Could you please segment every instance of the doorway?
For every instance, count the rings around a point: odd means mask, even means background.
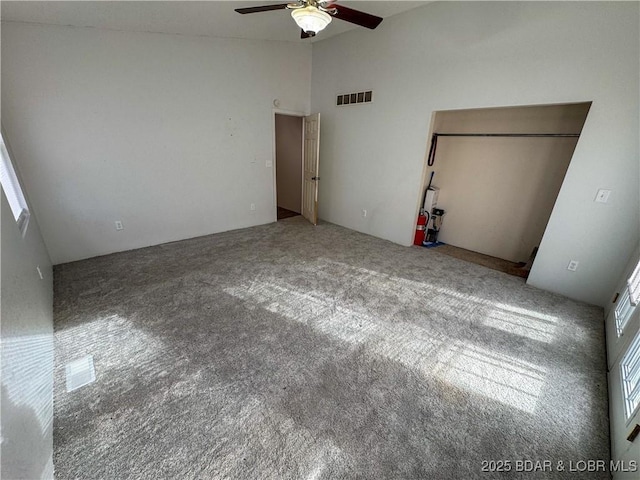
[[[303,117],[299,116],[275,113],[275,164],[277,221],[301,215],[302,210],[303,157]]]
[[[306,115],[274,110],[274,146],[273,157],[276,164],[274,170],[274,204],[276,221],[300,215],[314,225],[318,225],[318,204],[320,153],[320,113]]]
[[[440,213],[436,246],[442,244],[441,252],[517,276],[527,277],[534,260],[588,113],[591,102],[580,103],[442,111],[434,112],[429,152],[425,161],[424,186],[433,173],[432,186],[437,189],[437,208]],[[421,195],[421,209],[425,197]]]

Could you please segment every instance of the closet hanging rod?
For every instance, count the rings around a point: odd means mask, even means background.
[[[579,137],[580,133],[435,133],[434,136],[443,137],[559,137],[572,138]]]
[[[434,166],[438,137],[515,137],[525,137],[534,138],[538,137],[575,138],[579,137],[580,133],[433,133],[430,149],[427,162],[428,166]]]

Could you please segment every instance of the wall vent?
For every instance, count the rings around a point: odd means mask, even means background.
[[[353,105],[355,104],[368,103],[372,102],[373,93],[370,89],[370,91],[366,91],[346,94],[341,94],[337,96],[336,105],[339,106]]]

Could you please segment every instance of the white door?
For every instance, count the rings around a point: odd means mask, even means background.
[[[304,117],[303,134],[303,165],[302,212],[303,216],[313,224],[317,226],[318,214],[319,149],[320,131],[320,114],[318,113]]]
[[[631,479],[637,480],[640,476],[640,406],[638,402],[640,386],[640,306],[632,306],[624,283],[620,289],[620,294],[615,306],[606,319],[609,378],[609,399],[612,463],[610,467],[614,480]]]

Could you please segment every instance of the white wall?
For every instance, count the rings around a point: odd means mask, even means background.
[[[1,323],[0,331],[1,345],[1,394],[0,413],[2,437],[0,448],[2,478],[13,479],[53,478],[53,440],[52,436],[53,420],[53,324],[52,301],[53,294],[52,267],[34,216],[30,218],[26,236],[22,238],[3,191],[1,197]],[[41,280],[35,269],[38,265],[45,279]]]
[[[322,112],[320,216],[326,220],[406,245],[411,244],[425,172],[423,168],[432,113],[439,110],[594,101],[551,217],[529,280],[529,284],[603,306],[636,243],[640,229],[638,120],[639,102],[639,7],[638,3],[578,2],[438,2],[386,19],[376,31],[361,29],[313,44],[312,110]],[[335,108],[336,93],[374,89],[374,103],[346,108]],[[613,190],[609,204],[603,205],[592,202],[599,187]],[[580,260],[579,270],[574,273],[565,270],[570,259]],[[369,213],[365,219],[360,214],[365,207]]]
[[[308,112],[311,71],[311,46],[306,44],[114,31],[84,28],[4,23],[2,30],[2,120],[20,164],[26,186],[41,223],[42,233],[54,264],[274,221],[273,171],[264,165],[273,153],[273,100],[279,98],[281,109]],[[117,233],[113,221],[122,220],[125,229]],[[250,203],[256,203],[255,213],[250,211]]]

